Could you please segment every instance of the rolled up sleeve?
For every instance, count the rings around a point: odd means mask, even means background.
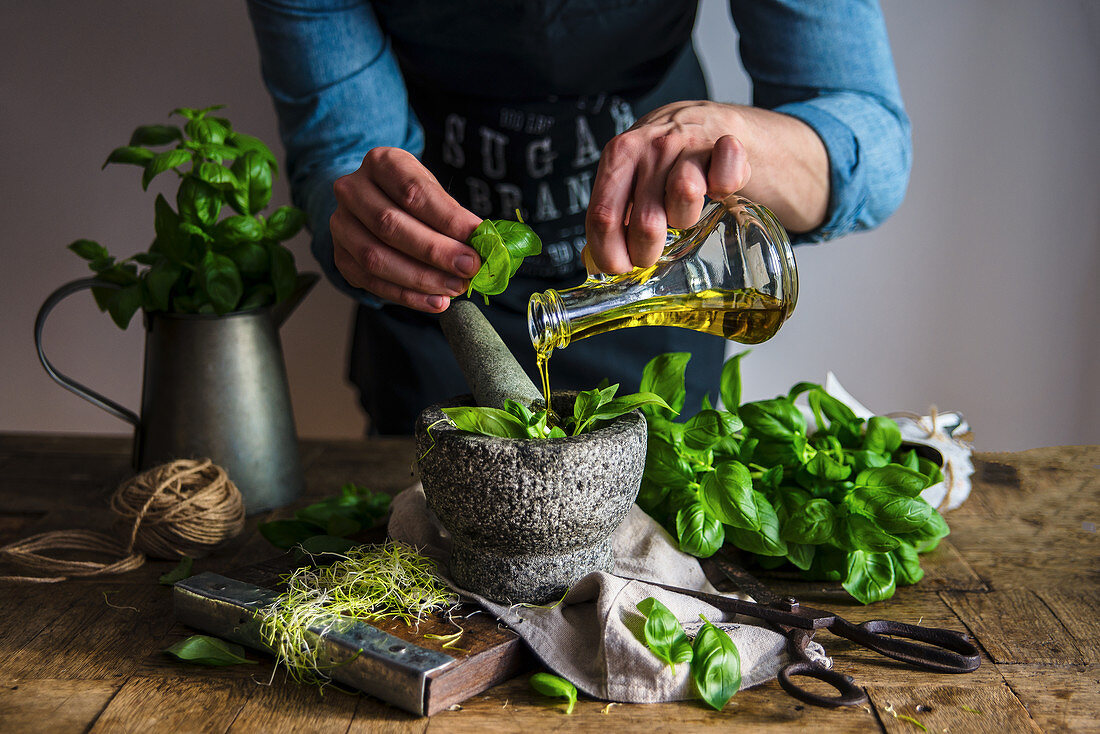
[[[874,0],[730,0],[731,12],[739,31],[742,62],[753,83],[753,104],[798,118],[814,129],[824,144],[829,157],[830,197],[825,221],[817,230],[794,237],[797,242],[821,241],[878,225],[899,207],[907,187],[912,159],[911,127],[901,97],[881,9]]]
[[[332,184],[338,178],[358,169],[367,152],[377,146],[401,147],[419,156],[423,148],[423,133],[408,103],[405,85],[387,39],[379,26],[369,3],[344,0],[249,0],[248,9],[259,50],[263,80],[274,102],[281,138],[287,154],[287,173],[293,202],[305,211],[312,236],[311,249],[328,278],[341,290],[364,303],[376,305],[378,299],[347,283],[335,266],[329,220],[336,207]]]

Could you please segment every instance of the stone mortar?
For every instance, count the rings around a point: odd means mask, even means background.
[[[625,518],[637,494],[644,467],[646,448],[646,421],[639,411],[620,417],[604,428],[580,436],[556,439],[510,439],[477,435],[458,430],[446,420],[440,408],[475,404],[469,394],[429,407],[420,414],[416,427],[418,466],[428,505],[454,539],[449,574],[458,586],[502,603],[541,603],[561,597],[570,585],[593,570],[610,570],[613,562],[610,536]],[[575,393],[554,393],[553,400],[557,413],[571,415]]]

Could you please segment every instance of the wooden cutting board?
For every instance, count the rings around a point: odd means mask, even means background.
[[[464,630],[454,647],[443,648],[444,641],[425,637],[429,634],[451,635],[459,629],[440,615],[432,615],[413,628],[395,620],[349,623],[338,630],[310,630],[324,643],[321,659],[335,666],[331,672],[334,680],[377,697],[411,713],[431,716],[527,669],[534,661],[520,637],[474,605],[462,604],[451,616]],[[174,585],[174,607],[177,620],[198,630],[260,651],[271,652],[260,638],[258,611],[280,592],[280,577],[301,564],[292,552],[266,562],[220,574],[200,573]]]

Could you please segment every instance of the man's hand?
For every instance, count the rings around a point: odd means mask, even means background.
[[[795,232],[812,230],[823,221],[828,203],[828,159],[823,144],[810,127],[795,118],[761,109],[703,101],[687,101],[666,105],[640,118],[631,129],[611,140],[603,150],[586,216],[587,244],[584,255],[587,268],[607,273],[620,273],[655,263],[665,244],[667,227],[684,228],[697,223],[706,197],[720,201],[737,192],[770,208],[787,228]]]
[[[478,272],[481,263],[477,253],[464,242],[482,220],[458,204],[415,157],[402,149],[379,147],[370,151],[357,171],[337,180],[333,185],[338,207],[329,221],[333,237],[335,264],[347,281],[380,297],[424,312],[437,313],[447,309],[451,297],[465,293],[469,279]]]

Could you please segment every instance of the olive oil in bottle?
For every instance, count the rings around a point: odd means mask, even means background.
[[[528,306],[528,326],[548,406],[550,397],[548,363],[554,348],[564,348],[572,341],[619,329],[640,326],[676,326],[716,335],[736,342],[755,344],[771,339],[789,316],[797,301],[797,270],[787,234],[767,209],[735,195],[721,203],[710,204],[697,224],[685,230],[670,230],[664,253],[655,265],[619,275],[590,277],[580,286],[560,291],[551,289],[531,296]]]

